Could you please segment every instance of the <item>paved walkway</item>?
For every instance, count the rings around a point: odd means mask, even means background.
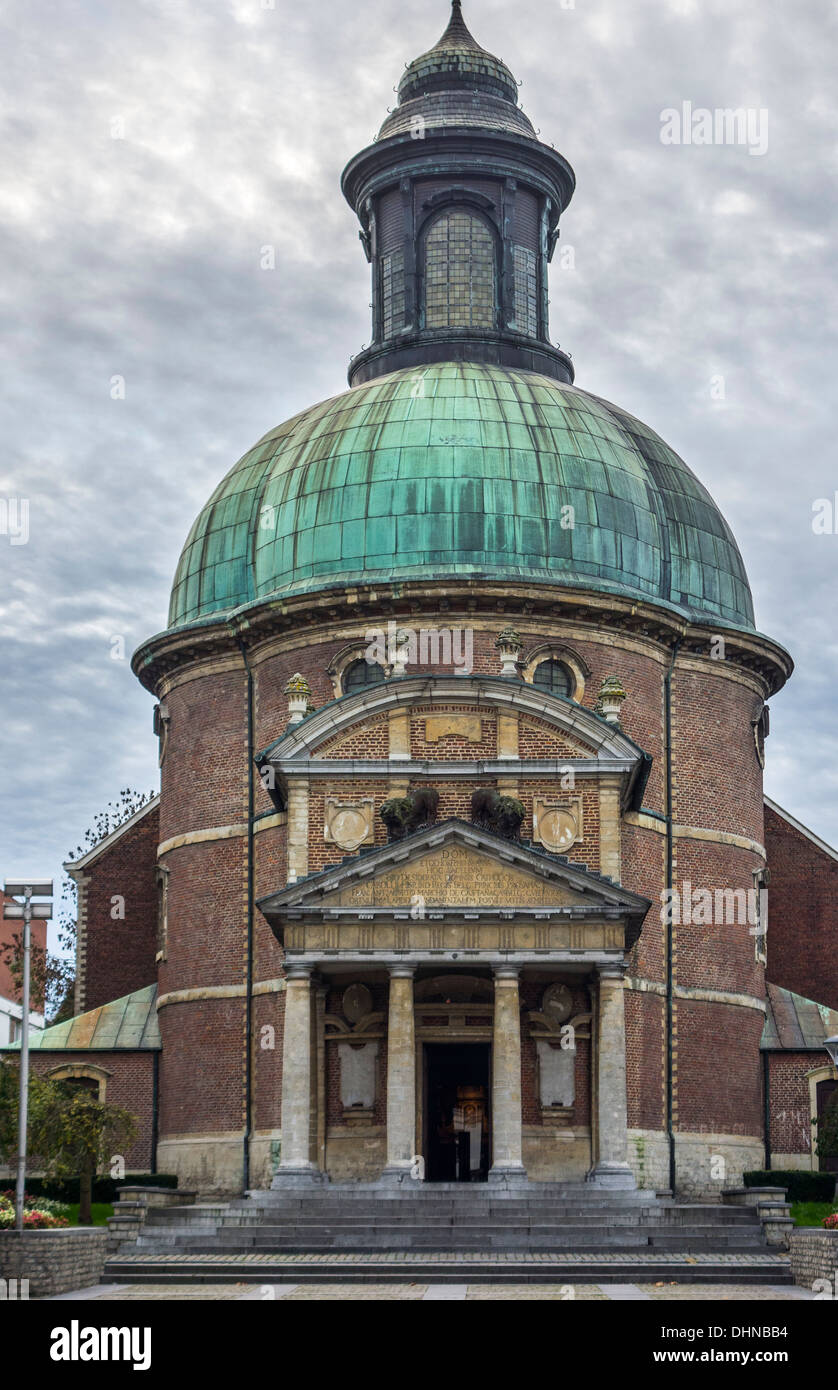
[[[808,1290],[787,1285],[625,1284],[445,1284],[411,1283],[363,1284],[350,1283],[297,1284],[289,1283],[250,1284],[134,1285],[101,1285],[60,1295],[50,1301],[86,1300],[91,1301],[270,1301],[279,1300],[306,1301],[384,1301],[397,1300],[446,1301],[483,1300],[524,1301],[614,1301],[637,1300],[679,1301],[686,1300],[751,1302],[813,1300],[816,1296]]]

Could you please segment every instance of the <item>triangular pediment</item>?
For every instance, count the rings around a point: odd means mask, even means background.
[[[269,921],[290,911],[341,909],[410,911],[420,905],[425,909],[564,909],[588,915],[591,911],[642,919],[649,907],[648,901],[580,865],[453,819],[309,877],[261,900],[259,906]]]

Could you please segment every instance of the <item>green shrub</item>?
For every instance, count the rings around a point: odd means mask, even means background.
[[[835,1197],[836,1175],[831,1173],[791,1170],[755,1170],[742,1174],[745,1187],[782,1187],[787,1189],[787,1199],[790,1203],[801,1202],[831,1203]]]
[[[137,1173],[127,1175],[125,1179],[113,1179],[106,1175],[94,1176],[92,1198],[93,1202],[113,1204],[117,1201],[117,1195],[121,1187],[135,1185],[168,1188],[177,1188],[177,1175]],[[26,1192],[33,1197],[48,1197],[67,1204],[79,1203],[80,1198],[80,1184],[78,1179],[26,1178]]]

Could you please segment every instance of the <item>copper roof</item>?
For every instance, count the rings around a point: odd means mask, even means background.
[[[762,1049],[784,1049],[793,1051],[803,1048],[822,1048],[825,1039],[838,1033],[838,1012],[816,1003],[774,984],[766,984],[766,1018],[761,1044]]]
[[[60,1023],[53,1025],[38,1033],[30,1032],[30,1050],[75,1052],[79,1051],[154,1050],[162,1047],[156,1011],[157,985],[151,985]],[[17,1043],[1,1050],[6,1051],[19,1051],[21,1045]]]

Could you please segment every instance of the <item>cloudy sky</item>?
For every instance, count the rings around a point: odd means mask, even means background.
[[[379,128],[404,63],[433,44],[448,21],[447,0],[320,0],[132,0],[4,0],[0,215],[3,378],[0,501],[0,874],[54,874],[97,811],[122,788],[157,784],[151,698],[130,674],[130,652],[165,624],[168,591],[180,549],[195,514],[226,469],[272,425],[344,387],[347,360],[368,338],[369,280],[353,217],[337,190],[341,167]],[[834,300],[838,30],[834,0],[515,0],[465,0],[465,16],[480,43],[506,60],[522,83],[521,102],[539,130],[575,165],[579,188],[562,226],[576,268],[552,270],[552,335],[574,354],[580,386],[618,402],[653,425],[694,468],[730,519],[751,577],[759,627],[790,647],[798,666],[793,682],[773,703],[766,790],[823,837],[838,843],[838,646],[834,626],[838,534],[813,534],[812,501],[836,496],[836,308]],[[764,154],[742,145],[663,145],[660,114],[685,102],[707,109],[745,107],[763,115]],[[15,498],[29,503],[28,543],[14,540]],[[262,247],[275,247],[275,270],[260,268]]]

